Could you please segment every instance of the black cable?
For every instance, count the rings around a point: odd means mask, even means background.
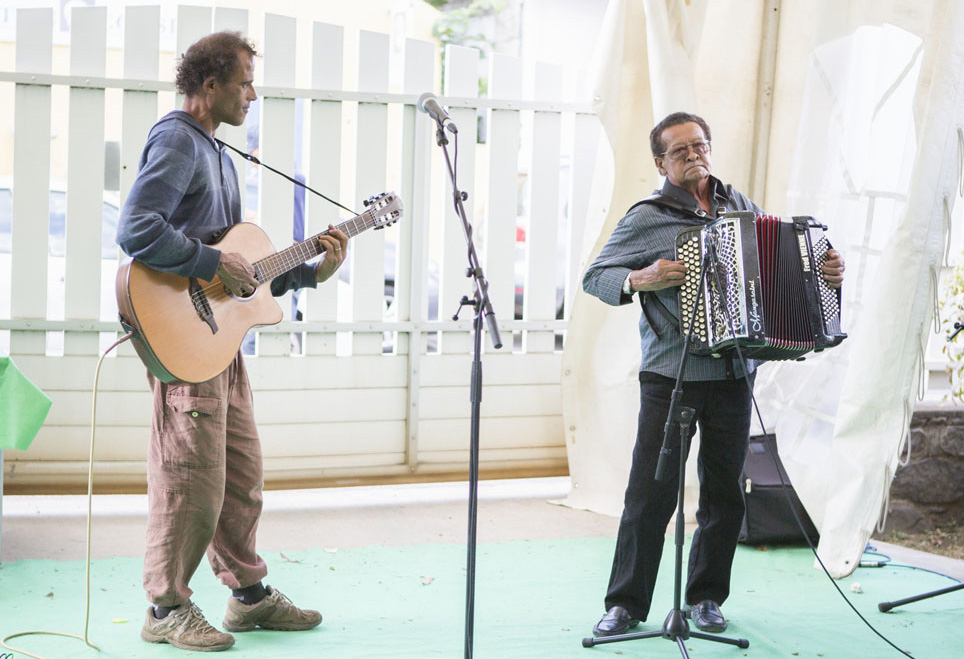
[[[459,134],[456,131],[453,135],[453,153],[452,174],[453,192],[455,212],[459,214],[459,202],[465,200],[459,198],[462,194],[457,183],[458,169]],[[472,225],[466,221],[465,226],[467,233],[467,253],[468,263],[473,264],[472,251],[472,238],[473,232]],[[471,271],[466,275],[471,277]]]
[[[838,593],[857,616],[865,625],[887,644],[905,656],[914,659],[913,655],[897,646],[873,626],[857,609],[838,585],[821,559],[800,518],[795,509],[790,493],[789,486],[784,479],[780,466],[776,449],[770,455],[775,467],[789,509],[801,533],[819,565]],[[719,269],[716,265],[716,255],[711,240],[708,244],[711,255],[712,270],[718,294],[721,300],[721,312],[728,325],[736,354],[743,370],[748,391],[762,431],[766,434],[766,426],[763,421],[762,414],[754,394],[746,361],[737,339],[734,322],[725,303],[725,290],[720,279]]]

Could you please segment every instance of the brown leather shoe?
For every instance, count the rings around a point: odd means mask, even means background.
[[[163,620],[155,618],[152,606],[147,609],[147,617],[140,633],[143,640],[153,643],[166,643],[181,649],[199,651],[221,651],[232,647],[235,641],[233,636],[218,631],[208,623],[198,607],[189,602],[171,611]]]
[[[248,605],[233,597],[229,598],[223,625],[225,629],[234,632],[243,632],[250,631],[259,626],[265,629],[285,631],[299,631],[311,629],[319,625],[323,616],[317,611],[300,609],[279,591],[270,586],[266,586],[267,596],[256,604]]]

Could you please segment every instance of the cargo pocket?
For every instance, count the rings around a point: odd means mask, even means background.
[[[224,439],[224,425],[221,412],[222,400],[215,398],[181,395],[168,395],[166,399],[165,419],[162,443],[162,455],[165,463],[178,465],[209,468],[218,466],[222,459]]]

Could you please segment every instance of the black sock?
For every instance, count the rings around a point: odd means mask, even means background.
[[[252,605],[258,603],[267,596],[267,591],[261,581],[251,586],[239,589],[232,590],[232,596],[247,605]]]
[[[156,619],[163,619],[167,617],[171,612],[179,608],[180,604],[172,607],[166,607],[157,605],[153,605],[153,614]]]

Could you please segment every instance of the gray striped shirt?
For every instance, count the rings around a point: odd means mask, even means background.
[[[684,207],[677,208],[651,203],[638,203],[622,218],[598,256],[585,272],[582,289],[608,304],[616,306],[631,303],[635,297],[622,293],[622,285],[631,271],[647,267],[659,259],[676,261],[675,246],[677,234],[683,229],[701,225],[725,212],[748,210],[762,212],[752,201],[731,186],[725,185],[714,177],[715,194],[711,212],[706,214],[692,195],[666,180],[659,193]],[[639,325],[642,353],[640,370],[673,378],[677,376],[684,343],[678,325],[657,311],[648,302],[649,318],[659,335],[654,332],[644,314],[640,314]],[[697,381],[730,379],[743,370],[736,358],[695,355],[688,356],[684,380]],[[678,287],[674,287],[652,292],[675,317],[679,316]],[[752,372],[756,364],[751,360],[747,365]]]

